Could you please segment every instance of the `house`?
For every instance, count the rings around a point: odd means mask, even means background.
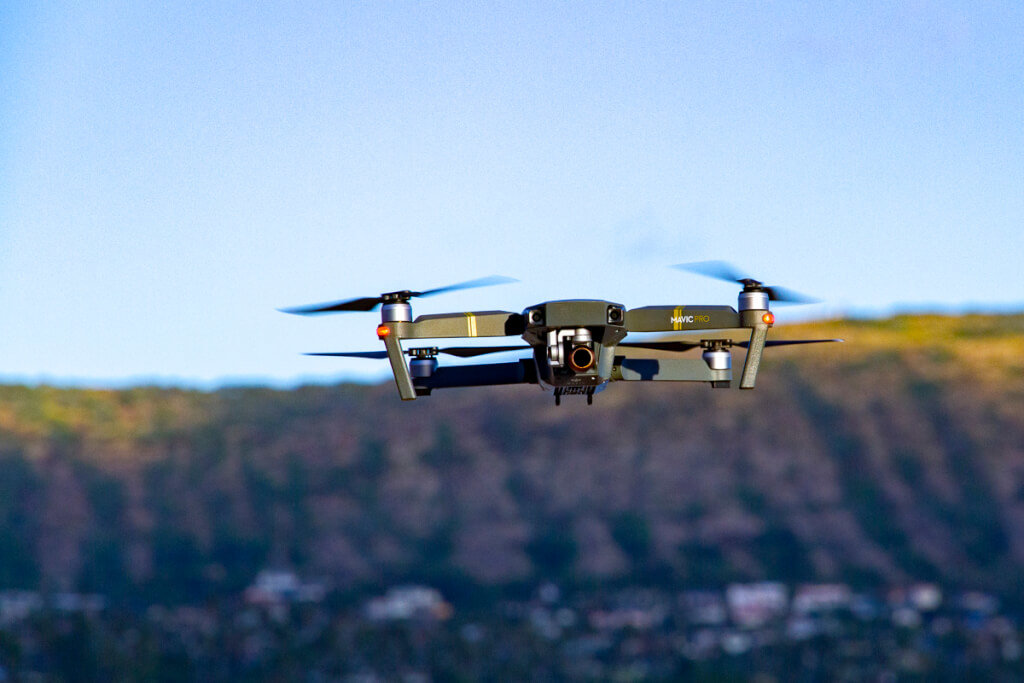
[[[788,607],[787,590],[783,584],[775,582],[763,582],[747,584],[732,584],[727,587],[726,600],[733,623],[746,628],[755,628],[784,615]]]

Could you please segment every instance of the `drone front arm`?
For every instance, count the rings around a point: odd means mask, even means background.
[[[484,311],[448,314],[426,315],[419,316],[414,322],[402,322],[386,323],[394,326],[393,332],[403,339],[429,339],[434,338],[519,336],[525,329],[522,314],[503,311]]]
[[[747,329],[751,330],[747,353],[740,382],[740,389],[753,389],[770,325],[762,318],[767,312],[760,309],[739,312],[728,306],[675,307],[665,306],[654,306],[628,310],[626,314],[626,324],[630,332],[648,332]],[[704,370],[712,373],[723,372],[710,370],[702,360],[642,361],[655,366],[644,366],[643,375],[651,375],[650,379],[663,379],[685,381],[722,381],[701,376]],[[617,364],[612,379],[638,379],[629,368],[620,369]],[[706,338],[717,338],[723,335],[716,333]],[[629,361],[634,364],[641,363],[640,358]],[[662,369],[657,364],[671,363]],[[657,368],[652,376],[651,368]]]
[[[378,329],[378,334],[384,342],[401,400],[414,400],[417,395],[401,343],[402,339],[423,339],[509,336],[522,334],[524,327],[522,314],[502,311],[486,311],[451,314],[423,315],[412,322],[404,321],[383,322]]]
[[[628,332],[659,332],[721,329],[742,327],[740,316],[731,306],[650,306],[626,310],[625,321]]]

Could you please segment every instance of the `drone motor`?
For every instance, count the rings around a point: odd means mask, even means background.
[[[727,370],[731,369],[731,352],[723,348],[720,347],[716,348],[710,348],[704,351],[702,355],[703,359],[712,370]]]
[[[414,358],[410,360],[409,365],[411,377],[415,379],[424,378],[432,376],[438,365],[437,358]]]
[[[738,295],[738,310],[741,312],[749,310],[769,310],[769,296],[767,292],[759,289],[745,289]]]
[[[412,322],[412,309],[411,304],[406,301],[399,301],[392,303],[385,303],[381,309],[381,319],[382,323],[397,322]]]

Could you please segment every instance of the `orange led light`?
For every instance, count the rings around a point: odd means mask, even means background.
[[[391,331],[389,327],[382,324],[377,327],[377,335],[380,339],[384,339],[389,335]]]
[[[775,320],[774,314],[771,312],[767,312],[763,314],[762,319],[765,324],[772,325]]]

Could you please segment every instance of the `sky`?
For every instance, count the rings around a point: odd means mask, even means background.
[[[602,298],[626,304],[735,304],[736,286],[667,268],[670,264],[722,258],[761,280],[818,296],[823,303],[776,310],[779,322],[845,315],[883,315],[900,310],[1024,310],[1024,4],[1017,2],[690,2],[482,3],[410,2],[14,3],[0,6],[0,380],[103,386],[150,382],[206,387],[244,382],[275,384],[381,378],[386,369],[377,361],[304,357],[301,352],[378,349],[375,313],[298,318],[277,308],[411,289],[426,289],[494,274],[516,277],[518,283],[418,300],[415,313],[499,309],[516,311],[552,298]]]

